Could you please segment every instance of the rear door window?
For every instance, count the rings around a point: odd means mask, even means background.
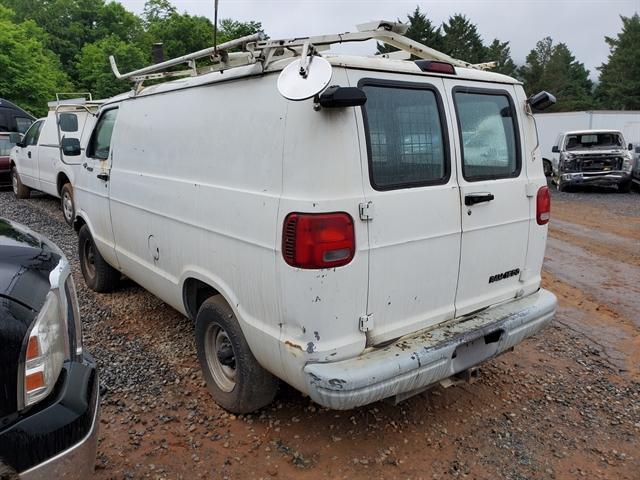
[[[89,144],[87,156],[91,158],[95,158],[100,160],[104,160],[108,159],[110,150],[111,139],[118,111],[117,107],[104,112],[100,118],[96,127],[94,130]]]
[[[375,190],[385,190],[448,183],[450,168],[445,125],[441,100],[436,88],[424,84],[388,82],[365,80],[359,83],[367,96],[367,101],[363,108],[369,161],[370,181]]]
[[[510,96],[505,92],[480,90],[464,88],[458,88],[453,91],[462,148],[462,169],[464,178],[468,181],[477,181],[520,176],[521,166],[517,122],[515,116],[515,109]]]

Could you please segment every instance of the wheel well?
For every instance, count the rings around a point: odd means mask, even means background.
[[[198,311],[203,302],[212,296],[219,295],[218,291],[209,285],[197,279],[190,278],[185,281],[183,289],[183,297],[185,308],[190,318],[195,319]]]
[[[73,227],[76,233],[80,233],[79,232],[82,227],[82,226],[86,224],[85,220],[81,217],[80,216],[76,216],[73,223]]]
[[[57,191],[60,196],[62,188],[66,183],[71,183],[67,176],[63,173],[59,173],[57,179]]]

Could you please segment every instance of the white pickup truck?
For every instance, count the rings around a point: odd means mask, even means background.
[[[389,22],[374,22],[353,33],[275,40],[252,36],[122,75],[112,59],[115,75],[136,82],[134,91],[106,100],[87,143],[76,182],[80,264],[87,286],[102,293],[114,290],[122,273],[195,321],[199,362],[211,394],[224,409],[248,413],[273,401],[280,378],[328,408],[347,409],[390,397],[401,399],[459,375],[508,350],[549,323],[556,310],[556,297],[539,286],[551,205],[531,111],[556,101],[544,91],[527,99],[519,81],[452,58],[402,36],[405,26]],[[318,54],[332,44],[373,39],[401,47],[407,59]],[[212,56],[217,63],[196,71],[177,72],[173,66]],[[164,74],[186,78],[144,87],[143,80],[163,78]]]
[[[95,122],[95,116],[90,112],[95,110],[101,102],[74,102],[69,103],[51,102],[48,116],[36,120],[25,134],[21,142],[17,143],[10,154],[11,172],[13,191],[17,198],[29,198],[31,190],[41,191],[61,200],[61,206],[66,222],[71,225],[75,217],[74,187],[75,171],[78,166],[74,159],[66,157],[60,147],[60,140],[74,138],[80,141],[84,133],[90,131]]]

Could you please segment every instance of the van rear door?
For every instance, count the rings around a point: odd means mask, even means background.
[[[460,194],[462,237],[459,276],[455,304],[457,317],[516,296],[521,289],[520,275],[525,267],[528,244],[530,214],[530,199],[527,195],[527,169],[524,165],[526,152],[522,149],[520,139],[524,137],[518,117],[515,88],[511,85],[479,84],[475,82],[446,79],[445,82],[450,111],[456,116],[453,127],[456,144],[455,154]]]
[[[374,79],[371,72],[349,72],[350,81],[366,91],[367,100],[358,119],[361,144],[364,194],[367,202],[361,216],[367,222],[369,239],[369,285],[366,326],[369,344],[377,344],[438,323],[453,317],[460,251],[461,217],[458,186],[451,156],[453,145],[449,130],[445,102],[444,82],[439,78],[417,77],[408,81],[406,76],[376,71]]]

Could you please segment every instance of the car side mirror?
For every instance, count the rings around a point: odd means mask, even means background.
[[[23,136],[19,133],[12,132],[9,136],[9,142],[16,145],[20,144],[22,141]]]
[[[557,102],[555,96],[545,91],[542,91],[528,98],[527,102],[531,107],[534,110],[540,111],[545,110],[552,106]]]
[[[335,85],[329,87],[321,94],[320,94],[318,103],[324,108],[339,108],[361,106],[365,104],[367,99],[365,92],[361,89],[356,87],[342,87]]]
[[[61,146],[62,152],[65,156],[79,156],[81,153],[80,141],[76,138],[63,138],[61,142]]]
[[[552,153],[559,153],[560,151],[558,146],[556,145],[555,144],[552,148]]]

